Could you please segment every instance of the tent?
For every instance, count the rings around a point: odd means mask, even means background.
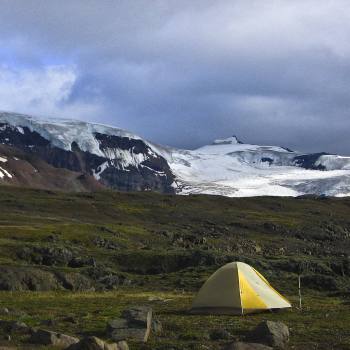
[[[193,302],[190,312],[198,314],[228,314],[241,315],[251,313],[277,309],[290,308],[291,306],[288,300],[278,293],[260,273],[248,264],[240,262],[232,262],[221,267],[213,274],[209,278],[202,287]]]

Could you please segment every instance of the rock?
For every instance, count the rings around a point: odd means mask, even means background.
[[[0,266],[0,290],[13,291],[24,291],[28,290],[35,291],[44,291],[61,290],[66,289],[76,291],[91,291],[93,288],[93,282],[88,277],[76,272],[54,272],[43,270],[38,268],[9,266]]]
[[[71,336],[54,332],[46,330],[40,329],[39,329],[34,332],[29,340],[30,343],[35,344],[55,346],[56,347],[65,349],[74,344],[78,343],[79,339]]]
[[[147,327],[138,325],[130,325],[126,319],[122,318],[117,318],[108,322],[107,326],[106,331],[110,338],[116,341],[120,341],[128,339],[133,339],[146,342],[148,338],[149,334],[147,331]]]
[[[152,319],[153,312],[151,307],[145,306],[139,306],[124,310],[122,314],[122,318],[117,318],[110,321],[107,324],[106,333],[115,341],[119,341],[129,339],[134,339],[140,341],[147,342],[151,331],[152,331],[156,334],[162,333],[162,325],[160,321]]]
[[[106,329],[107,333],[109,333],[109,334],[118,329],[123,329],[128,327],[128,322],[126,319],[120,318],[115,318],[115,319],[108,321]]]
[[[39,324],[46,326],[52,327],[56,325],[57,323],[57,321],[53,319],[49,319],[41,321],[41,323]]]
[[[118,288],[120,283],[120,281],[119,276],[115,275],[111,275],[103,277],[97,281],[101,284],[103,285],[105,289],[110,290],[114,290]]]
[[[71,290],[74,291],[94,291],[94,288],[91,280],[87,277],[79,273],[71,272],[56,272],[56,277],[65,289]]]
[[[79,342],[68,347],[67,350],[127,350],[129,349],[127,343],[123,341],[122,342],[114,343],[110,344],[96,337],[92,336],[81,339]]]
[[[151,327],[152,332],[156,334],[161,334],[163,330],[162,323],[158,320],[152,320]]]
[[[209,336],[211,340],[226,340],[232,338],[232,336],[227,330],[223,329],[213,329],[215,330],[211,331]]]
[[[79,268],[89,266],[96,267],[97,265],[96,260],[93,258],[87,258],[77,257],[73,257],[68,263],[68,267],[75,268]]]
[[[129,350],[129,347],[126,341],[119,341],[117,344],[119,348],[119,350]]]
[[[61,289],[59,284],[53,273],[35,268],[6,266],[0,266],[0,290],[15,291],[22,291],[26,290],[39,291],[45,291]]]
[[[25,322],[15,321],[10,321],[0,320],[0,328],[2,329],[6,332],[10,332],[10,333],[14,332],[25,333],[27,334],[31,332],[31,328],[24,323]]]
[[[272,350],[274,349],[270,347],[262,344],[254,343],[235,342],[231,344],[224,348],[224,350]]]
[[[111,250],[116,250],[120,248],[115,242],[111,241],[101,237],[96,237],[93,241],[93,242],[97,247],[102,248],[108,249]]]
[[[82,272],[93,280],[97,282],[98,286],[101,290],[114,290],[118,288],[120,284],[126,284],[127,280],[122,274],[116,273],[113,269],[107,268],[102,265],[98,265],[94,267],[89,267]]]
[[[9,310],[5,307],[4,308],[0,308],[0,315],[8,315],[9,314]]]
[[[52,246],[48,247],[25,247],[18,251],[17,255],[20,259],[25,260],[32,263],[49,266],[66,266],[73,257],[73,253],[68,249],[64,247],[58,246]]]
[[[76,324],[78,323],[77,319],[72,316],[68,316],[63,318],[62,317],[61,321],[64,322],[75,324]]]
[[[126,340],[131,339],[142,342],[147,342],[149,335],[149,334],[145,328],[121,328],[123,329],[118,329],[109,334],[110,338],[115,341],[117,341],[117,342]]]
[[[253,330],[247,335],[247,339],[271,346],[275,348],[281,349],[285,348],[286,344],[289,340],[289,329],[284,323],[280,322],[267,321],[263,321]]]
[[[131,325],[143,326],[147,327],[147,325],[151,323],[152,319],[152,308],[151,308],[147,306],[140,306],[128,309],[127,309],[123,311],[122,316],[124,318],[128,321],[128,324]]]

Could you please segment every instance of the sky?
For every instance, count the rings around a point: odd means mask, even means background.
[[[157,143],[191,149],[234,134],[247,143],[279,145],[306,152],[324,151],[350,155],[350,1],[296,0],[292,1],[264,0],[71,0],[0,0],[0,110],[11,111],[48,117],[73,118],[113,125],[129,130]]]

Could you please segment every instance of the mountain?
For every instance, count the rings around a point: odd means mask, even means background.
[[[0,184],[47,189],[52,190],[77,191],[82,192],[100,190],[105,187],[92,176],[83,173],[75,172],[62,168],[55,168],[31,152],[26,152],[16,148],[0,144]]]
[[[216,194],[241,197],[267,195],[280,196],[297,196],[307,194],[338,196],[350,196],[350,157],[345,157],[323,153],[307,154],[292,151],[283,147],[273,146],[264,146],[244,144],[235,137],[214,141],[214,143],[192,151],[176,150],[172,151],[168,160],[179,184],[179,192],[183,194],[196,193]]]
[[[307,154],[276,146],[265,146],[245,144],[235,136],[219,140],[195,150],[185,150],[157,145],[127,131],[113,127],[74,120],[51,119],[45,120],[20,114],[1,112],[0,117],[0,143],[18,154],[18,160],[36,159],[59,178],[66,179],[64,189],[70,189],[68,184],[74,179],[80,183],[81,176],[85,176],[85,188],[96,188],[97,183],[103,186],[124,191],[146,191],[150,190],[165,193],[192,194],[201,193],[240,197],[265,195],[284,196],[296,196],[310,194],[336,196],[350,196],[350,157],[319,153]],[[18,170],[8,168],[13,162],[14,156],[10,156],[11,161],[2,154],[5,150],[0,149],[0,182],[21,185],[24,181],[19,177],[26,178],[24,169],[21,176]],[[33,186],[49,188],[54,180],[40,174],[49,171],[37,168],[38,172],[37,177],[46,178],[46,184],[42,181],[33,182]],[[79,191],[80,185],[76,184],[70,187]],[[25,185],[30,185],[30,179]]]
[[[98,124],[92,124],[80,121],[70,120],[50,120],[46,121],[28,116],[11,113],[0,113],[0,144],[8,145],[39,157],[49,164],[57,168],[64,168],[72,171],[91,175],[103,185],[112,188],[125,191],[138,191],[153,190],[168,193],[174,192],[172,185],[174,181],[174,176],[165,159],[156,152],[150,144],[139,137],[123,130]]]

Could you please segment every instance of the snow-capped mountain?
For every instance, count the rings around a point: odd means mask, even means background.
[[[221,139],[195,150],[183,150],[153,144],[132,133],[114,127],[71,120],[43,120],[23,115],[2,112],[0,116],[0,143],[36,155],[54,167],[91,175],[102,184],[115,189],[131,191],[140,190],[152,190],[161,192],[185,194],[198,193],[215,194],[229,196],[256,196],[260,195],[291,196],[310,194],[337,196],[350,196],[350,157],[345,157],[323,153],[307,154],[292,151],[282,147],[245,144],[235,136],[225,139]],[[7,177],[8,182],[17,177],[14,172],[10,179],[2,167],[0,179]]]
[[[0,117],[0,143],[36,154],[52,166],[59,168],[64,168],[77,172],[93,175],[99,182],[108,187],[128,191],[136,191],[153,190],[163,192],[173,192],[174,177],[165,159],[152,149],[150,144],[135,135],[120,129],[97,124],[93,124],[74,120],[43,120],[24,115],[1,112]]]
[[[244,144],[234,137],[223,140],[216,140],[213,144],[191,151],[173,151],[168,161],[180,184],[180,192],[184,194],[191,193],[201,193],[243,197],[250,196],[270,195],[275,196],[297,196],[305,194],[311,194],[337,196],[345,196],[350,195],[350,157],[344,157],[322,153],[314,154],[303,154],[280,147],[274,146],[263,146]]]

